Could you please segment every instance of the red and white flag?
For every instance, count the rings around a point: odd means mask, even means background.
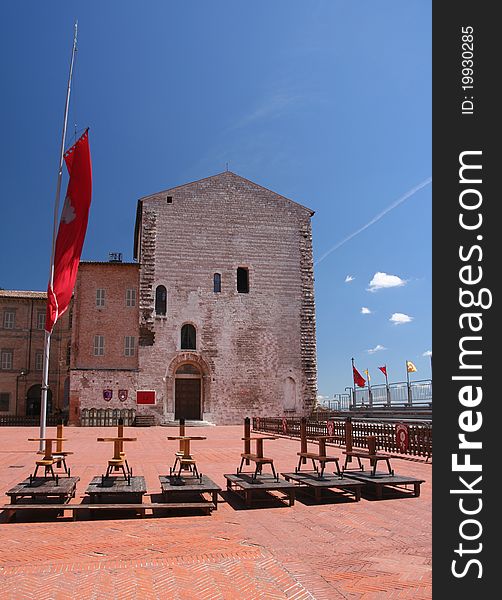
[[[49,281],[45,329],[50,334],[56,322],[67,309],[71,300],[76,279],[82,249],[86,232],[92,192],[92,171],[88,135],[88,129],[65,154],[64,157],[70,177],[61,217],[55,246],[53,283],[52,288]]]
[[[386,366],[381,366],[383,367],[378,367],[381,372],[387,377],[387,371]]]

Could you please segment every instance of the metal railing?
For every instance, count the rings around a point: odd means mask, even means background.
[[[333,441],[341,446],[347,446],[347,435],[351,435],[351,446],[362,448],[368,448],[367,436],[375,436],[377,448],[390,453],[401,454],[424,457],[428,459],[432,456],[432,422],[419,423],[412,421],[400,420],[398,425],[405,425],[407,432],[407,441],[406,448],[398,441],[396,427],[398,423],[394,421],[333,417],[324,421],[308,419],[306,424],[307,438],[314,441],[317,437],[329,435],[334,437]],[[272,417],[253,417],[252,422],[253,430],[263,432],[300,438],[300,418]],[[350,430],[346,427],[349,421],[352,426]]]
[[[117,426],[119,419],[123,419],[124,426],[132,426],[134,422],[136,412],[135,409],[96,409],[94,408],[88,409],[83,408],[81,412],[80,421],[81,426],[87,427],[110,426]]]
[[[343,411],[352,410],[362,407],[383,407],[387,408],[400,407],[425,407],[432,408],[432,380],[420,380],[409,382],[398,382],[389,384],[373,385],[369,388],[346,388],[346,393],[342,394],[335,394],[333,398],[323,400],[321,406],[325,407],[332,411]]]
[[[0,417],[0,426],[40,426],[40,416],[33,416],[11,415],[4,415]],[[46,422],[47,426],[56,426],[61,418],[61,416],[55,415],[47,415]]]

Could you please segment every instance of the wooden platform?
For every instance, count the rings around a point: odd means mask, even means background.
[[[48,502],[57,502],[61,504],[67,502],[75,496],[76,485],[80,478],[78,477],[59,477],[57,485],[55,479],[42,477],[38,477],[32,480],[32,486],[29,478],[18,484],[6,492],[6,495],[10,497],[11,504],[17,504],[19,499],[30,498],[32,504]]]
[[[373,476],[371,472],[359,471],[350,471],[346,470],[343,475],[348,478],[353,479],[365,484],[369,489],[375,493],[376,498],[381,499],[386,488],[391,487],[397,488],[403,491],[410,491],[404,486],[413,485],[413,492],[409,493],[410,496],[420,497],[420,486],[425,480],[418,479],[411,476],[395,475],[391,475],[386,472],[376,472]]]
[[[85,492],[90,498],[90,503],[99,503],[104,501],[117,503],[118,498],[127,500],[128,503],[141,503],[143,495],[146,493],[146,484],[144,476],[134,476],[130,478],[130,485],[124,477],[112,476],[105,478],[103,486],[101,476],[97,476],[92,479]]]
[[[215,508],[213,502],[196,502],[176,503],[173,502],[169,503],[153,503],[149,504],[145,503],[105,504],[73,504],[69,503],[60,505],[58,504],[12,504],[1,506],[0,509],[4,511],[6,521],[9,522],[15,518],[15,514],[19,511],[33,511],[37,512],[56,511],[58,515],[64,516],[65,511],[72,513],[73,520],[76,520],[77,513],[86,512],[92,513],[96,511],[119,511],[123,510],[134,511],[142,517],[144,517],[147,510],[155,511],[159,509],[168,510],[183,510],[192,509],[203,510],[208,514]]]
[[[252,473],[239,473],[238,475],[234,474],[223,474],[227,481],[227,490],[235,493],[244,498],[246,506],[250,506],[252,502],[257,499],[252,497],[258,492],[271,492],[276,491],[285,493],[289,506],[294,506],[296,485],[288,482],[283,479],[278,480],[271,475],[258,474],[255,478]],[[274,496],[275,500],[278,497]]]
[[[183,485],[176,485],[177,477],[167,476],[159,476],[163,496],[165,503],[174,502],[180,502],[182,498],[191,495],[202,495],[206,493],[210,494],[214,510],[217,510],[218,498],[218,494],[222,489],[207,476],[203,475],[200,478],[192,476],[182,476]]]
[[[314,492],[315,500],[321,500],[322,489],[337,489],[343,492],[348,492],[354,496],[355,501],[359,501],[361,497],[361,489],[364,484],[347,477],[341,477],[336,474],[325,474],[320,478],[316,471],[299,471],[291,473],[280,473],[288,481],[294,481],[297,485],[308,489]]]

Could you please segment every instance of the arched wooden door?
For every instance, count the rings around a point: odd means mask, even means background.
[[[202,416],[202,378],[201,373],[198,368],[191,364],[184,364],[179,367],[175,374],[175,420],[182,418],[189,420],[201,420]]]

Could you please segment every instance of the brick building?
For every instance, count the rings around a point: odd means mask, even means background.
[[[0,415],[35,416],[40,415],[40,409],[46,301],[46,292],[28,291],[14,291],[0,290]],[[49,411],[61,410],[66,411],[68,407],[69,393],[69,351],[71,311],[67,311],[58,322],[53,331],[49,367],[49,382],[48,407]]]
[[[230,172],[220,174],[145,197],[138,202],[135,232],[135,257],[139,262],[139,319],[138,390],[153,390],[149,400],[154,404],[139,407],[157,415],[160,421],[180,418],[201,419],[220,424],[239,423],[245,415],[300,415],[308,413],[316,398],[316,365],[315,316],[311,226],[312,210]]]
[[[138,201],[134,238],[134,263],[110,262],[81,262],[74,294],[71,345],[69,420],[77,425],[90,409],[134,409],[138,414],[152,415],[157,423],[183,418],[221,424],[241,423],[244,416],[303,415],[309,412],[316,399],[316,358],[314,290],[311,225],[312,210],[230,172],[223,173],[147,196]]]
[[[113,260],[109,262],[80,262],[74,294],[74,304],[71,346],[70,395],[70,423],[79,424],[83,409],[102,408],[120,409],[136,407],[136,398],[138,367],[138,342],[139,320],[138,300],[139,264]]]

